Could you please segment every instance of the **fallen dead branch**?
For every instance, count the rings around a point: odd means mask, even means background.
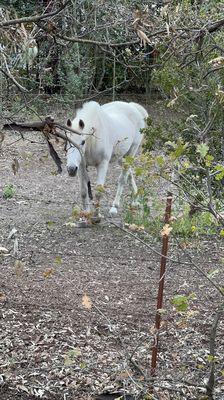
[[[85,174],[86,181],[88,182],[90,193],[91,191],[90,184],[90,180],[87,171],[86,166],[86,162],[82,151],[80,147],[67,135],[66,131],[80,135],[80,133],[69,127],[54,121],[54,117],[48,116],[44,120],[40,121],[26,122],[17,122],[13,121],[4,125],[3,128],[5,130],[9,130],[23,132],[27,130],[36,131],[41,131],[43,134],[47,142],[50,154],[56,165],[58,169],[58,173],[62,173],[62,167],[61,169],[62,162],[60,158],[55,149],[50,141],[52,136],[58,137],[62,139],[66,142],[68,142],[79,150],[82,160],[83,170]],[[65,131],[63,132],[57,131],[57,127],[58,128]]]
[[[50,129],[50,133],[55,135],[61,137],[59,133],[54,131],[56,128],[60,128],[60,129],[74,133],[80,135],[80,133],[73,129],[58,122],[54,121],[54,118],[50,116],[47,116],[44,120],[40,121],[24,122],[17,122],[13,121],[4,125],[3,128],[5,130],[14,130],[21,131],[30,130],[39,131],[43,131],[44,128],[46,128],[46,124]],[[68,140],[68,138],[63,136],[62,137],[62,138]],[[77,145],[71,141],[72,145],[73,143],[76,148]]]

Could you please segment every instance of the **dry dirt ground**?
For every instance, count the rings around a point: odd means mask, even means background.
[[[114,226],[107,217],[107,212],[112,200],[120,167],[114,166],[110,169],[103,209],[104,218],[100,224],[84,229],[66,225],[70,218],[74,204],[79,204],[79,191],[77,179],[68,178],[65,169],[61,175],[54,175],[55,167],[47,152],[45,144],[20,141],[8,146],[18,138],[15,134],[7,134],[0,156],[0,245],[8,249],[10,253],[0,256],[0,400],[30,400],[41,398],[52,400],[63,400],[112,399],[124,393],[129,394],[125,399],[138,399],[137,395],[145,390],[150,363],[159,269],[159,256],[139,242]],[[163,318],[158,359],[158,375],[155,381],[154,399],[200,399],[209,370],[208,354],[210,329],[221,297],[192,266],[169,262],[166,279],[164,308],[166,312]],[[194,261],[206,272],[212,268],[222,269],[223,242],[202,239],[199,244],[189,243],[189,250]],[[224,399],[223,366],[223,320],[217,332],[217,374],[215,400]],[[176,312],[170,302],[173,295],[195,293],[196,297],[192,302],[190,312],[184,317]],[[14,227],[17,231],[18,243],[18,256],[13,257],[14,238],[7,240],[9,233]],[[14,185],[15,193],[11,199],[3,199],[3,188],[10,183]],[[175,260],[178,256],[183,260],[187,261],[172,242],[170,253]],[[149,236],[149,243],[154,250],[160,251],[161,242]],[[14,176],[11,165],[14,158],[18,158],[20,169]],[[82,304],[84,294],[88,295],[92,303],[91,308],[87,308]],[[117,396],[106,396],[106,393],[117,393]],[[43,142],[39,134],[35,141]],[[217,280],[222,280],[219,273]],[[99,397],[103,392],[106,397]],[[28,138],[35,137],[29,133]],[[120,223],[120,217],[115,221]]]

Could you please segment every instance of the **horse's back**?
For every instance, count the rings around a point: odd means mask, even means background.
[[[115,101],[103,105],[102,108],[105,112],[116,117],[121,117],[125,115],[135,126],[137,130],[143,128],[145,125],[145,118],[147,118],[148,114],[144,107],[136,103],[132,102]]]

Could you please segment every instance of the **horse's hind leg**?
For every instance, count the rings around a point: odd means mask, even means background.
[[[132,171],[130,167],[129,169],[123,170],[122,171],[119,177],[117,192],[112,206],[110,210],[110,214],[112,215],[116,215],[117,214],[117,210],[120,205],[120,202],[124,187],[127,182],[129,178],[132,188],[134,194],[137,194],[137,186]],[[135,156],[139,147],[140,143],[135,144],[132,145],[127,155]]]
[[[131,168],[130,169],[130,173],[128,177],[128,180],[130,184],[132,190],[133,196],[134,194],[132,201],[132,206],[137,207],[138,207],[140,203],[139,202],[138,194],[138,190],[135,180],[133,172]]]
[[[134,175],[132,170],[130,167],[129,171],[128,180],[130,184],[134,195],[136,195],[138,190],[137,187],[134,177]]]
[[[110,214],[112,215],[116,215],[117,214],[117,210],[120,205],[120,202],[124,187],[127,182],[127,179],[130,173],[130,170],[128,169],[126,170],[122,170],[122,171],[119,177],[118,186],[115,198],[113,202],[112,206],[110,210]]]

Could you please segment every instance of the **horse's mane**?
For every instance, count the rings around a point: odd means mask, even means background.
[[[87,131],[93,127],[94,127],[96,131],[98,130],[100,123],[101,106],[97,102],[93,101],[91,101],[83,104],[82,108],[78,109],[77,112],[76,118],[81,119],[84,121],[86,130]]]

